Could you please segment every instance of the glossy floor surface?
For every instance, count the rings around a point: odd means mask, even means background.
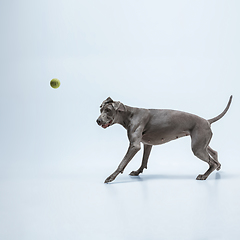
[[[132,177],[127,174],[136,168],[137,164],[130,164],[126,171],[110,184],[103,184],[104,180],[112,171],[105,160],[103,165],[98,164],[94,167],[80,166],[75,162],[68,161],[74,170],[62,169],[56,164],[57,169],[53,169],[29,172],[23,169],[17,174],[15,169],[14,177],[0,176],[0,191],[1,195],[0,202],[0,239],[11,240],[18,239],[22,240],[63,239],[75,240],[80,239],[117,239],[121,240],[139,239],[144,240],[151,239],[176,240],[174,239],[193,240],[210,239],[223,240],[228,239],[235,240],[239,239],[240,233],[239,227],[240,215],[240,193],[239,189],[240,181],[240,173],[234,168],[213,173],[207,181],[198,181],[194,178],[208,166],[193,157],[193,161],[189,160],[189,167],[186,161],[178,161],[157,163],[156,155],[149,163],[149,169],[143,174],[138,177]],[[103,158],[99,156],[99,161]]]

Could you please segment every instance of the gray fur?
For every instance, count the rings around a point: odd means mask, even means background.
[[[227,106],[223,112],[216,117],[209,120],[206,120],[196,115],[180,111],[163,109],[147,109],[131,107],[123,104],[121,102],[113,101],[110,97],[105,100],[100,107],[101,114],[97,120],[97,123],[104,128],[106,128],[116,123],[121,124],[127,131],[129,142],[129,147],[126,154],[116,170],[104,181],[107,183],[113,181],[119,173],[123,173],[124,169],[141,147],[140,143],[144,143],[144,150],[142,163],[139,169],[130,173],[131,176],[138,176],[147,166],[148,159],[153,145],[160,145],[179,138],[190,135],[191,137],[191,144],[192,150],[195,156],[209,164],[209,169],[203,174],[199,174],[196,179],[199,180],[205,180],[215,169],[220,171],[221,165],[218,161],[218,156],[217,152],[210,148],[209,143],[212,137],[211,124],[224,116],[229,109],[232,99],[231,95]]]

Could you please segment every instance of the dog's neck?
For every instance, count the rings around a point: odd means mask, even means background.
[[[125,111],[119,111],[117,114],[117,116],[115,120],[114,119],[115,123],[117,123],[121,125],[126,129],[128,129],[131,121],[130,118],[131,120],[132,112],[133,112],[132,109],[134,108],[124,105],[125,109]]]

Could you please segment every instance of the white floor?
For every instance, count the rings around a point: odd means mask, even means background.
[[[155,154],[150,160],[148,169],[140,177],[131,177],[127,174],[138,166],[140,158],[128,166],[123,174],[110,184],[103,184],[104,180],[115,168],[111,169],[117,162],[106,164],[109,159],[97,164],[93,167],[87,164],[77,166],[77,162],[69,160],[70,166],[64,169],[59,168],[59,164],[54,165],[38,169],[25,166],[18,169],[8,167],[0,176],[0,239],[9,240],[66,240],[90,239],[119,240],[137,239],[142,240],[181,240],[224,240],[228,239],[238,240],[240,236],[239,224],[240,220],[240,193],[239,189],[240,181],[240,172],[236,169],[230,167],[228,163],[220,172],[215,172],[205,181],[196,181],[195,177],[206,170],[207,165],[198,160],[192,161],[188,159],[179,163],[175,162],[158,162]],[[191,164],[187,168],[187,163]]]

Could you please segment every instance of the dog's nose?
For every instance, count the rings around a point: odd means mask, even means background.
[[[99,126],[101,124],[101,120],[97,119],[96,121]]]

